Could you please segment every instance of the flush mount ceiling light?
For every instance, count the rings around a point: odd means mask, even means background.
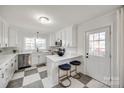
[[[40,23],[45,24],[47,24],[51,22],[49,18],[45,17],[40,17],[39,19]]]

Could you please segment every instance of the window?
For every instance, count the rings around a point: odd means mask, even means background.
[[[37,48],[42,49],[46,49],[46,39],[44,39],[38,38],[40,39],[36,39],[36,44]]]
[[[25,46],[25,50],[34,50],[35,48],[35,39],[33,38],[25,38],[24,42]]]
[[[89,34],[89,55],[98,56],[105,56],[105,32],[101,32],[97,33]]]
[[[25,50],[33,50],[37,48],[42,49],[46,49],[46,39],[38,38],[40,39],[30,38],[25,38],[24,42],[25,46]]]

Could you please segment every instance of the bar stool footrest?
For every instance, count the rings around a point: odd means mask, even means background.
[[[67,77],[65,78],[63,78],[63,79],[59,81],[59,84],[63,87],[69,87],[71,84],[71,80]],[[63,83],[65,80],[65,79],[69,81],[69,84],[68,85],[64,85]]]

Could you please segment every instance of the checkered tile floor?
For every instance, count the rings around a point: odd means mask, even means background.
[[[47,70],[46,66],[42,66],[42,65],[40,66],[36,66],[20,70],[16,72],[15,73],[12,79],[9,83],[7,87],[8,88],[46,88],[48,87],[48,83],[46,82],[47,80]],[[70,80],[71,78],[72,83],[70,87],[71,88],[108,88],[108,86],[104,85],[105,84],[99,82],[92,78],[86,75],[82,74],[81,73],[81,78],[79,79],[75,79],[71,77]],[[62,88],[62,86],[61,85],[57,85],[52,88]],[[67,82],[68,81],[65,81],[65,85]]]

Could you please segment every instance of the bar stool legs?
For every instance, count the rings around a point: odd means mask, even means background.
[[[58,70],[58,76],[59,84],[64,87],[69,87],[71,84],[71,80],[69,78],[68,72],[70,72],[70,69],[67,70],[67,69],[63,71],[66,71],[66,74],[61,76],[60,75],[60,70],[59,68]],[[63,84],[66,79],[67,81],[68,79],[69,83],[70,84],[66,85]],[[64,69],[62,68],[60,69],[62,70]]]
[[[75,66],[75,69],[70,71],[70,76],[76,78],[76,79],[80,79],[81,77],[80,73],[77,72],[77,66]],[[74,72],[77,74],[74,76],[72,76],[73,71]]]
[[[82,63],[78,61],[73,61],[69,63],[74,66],[76,67],[74,68],[76,69],[70,70],[70,76],[77,79],[80,79],[81,77],[80,73],[77,72],[77,67]],[[75,72],[77,74],[74,76],[72,76],[72,72]]]
[[[68,70],[66,74],[67,75],[64,75],[60,77],[60,73],[59,76],[59,84],[64,87],[69,87],[71,84],[71,80],[70,80],[68,74]],[[66,79],[67,81],[68,79],[69,83],[68,85],[64,85],[63,83]]]

